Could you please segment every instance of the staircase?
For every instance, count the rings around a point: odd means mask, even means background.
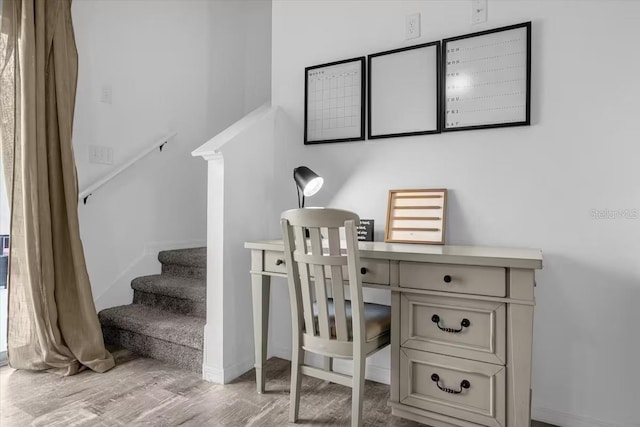
[[[206,248],[188,249],[163,251],[159,253],[158,258],[162,265],[162,274],[135,278],[131,284],[134,294],[132,304],[105,309],[100,312],[99,316],[106,344],[118,345],[144,356],[164,361],[195,372],[202,372],[203,337],[206,314]]]

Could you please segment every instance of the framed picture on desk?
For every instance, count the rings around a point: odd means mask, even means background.
[[[445,244],[445,234],[447,199],[447,189],[410,189],[408,190],[389,190],[387,217],[385,232],[385,242],[405,243]]]

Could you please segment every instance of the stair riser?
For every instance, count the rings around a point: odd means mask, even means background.
[[[176,264],[162,264],[162,274],[167,274],[167,275],[187,277],[191,278],[206,279],[206,268],[195,267],[178,265]]]
[[[203,356],[202,351],[188,347],[121,329],[103,326],[102,329],[105,342],[107,344],[120,346],[146,357],[157,359],[194,372],[201,373]]]
[[[170,312],[203,318],[206,318],[206,302],[197,302],[189,300],[177,298],[135,290],[134,291],[133,303],[156,307]]]

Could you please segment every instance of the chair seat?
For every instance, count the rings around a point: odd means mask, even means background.
[[[391,310],[389,306],[370,303],[364,303],[364,313],[366,334],[365,332],[366,341],[372,341],[385,334],[389,334],[391,323]],[[337,338],[335,322],[335,309],[333,299],[329,297],[328,301],[329,321],[329,329],[332,340]],[[353,338],[352,327],[352,322],[351,301],[345,300],[345,309],[347,320],[347,326],[350,342]],[[317,303],[314,302],[313,306],[314,318],[314,325],[318,333],[318,316]]]

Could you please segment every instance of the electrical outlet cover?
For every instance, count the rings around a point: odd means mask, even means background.
[[[474,0],[472,3],[472,23],[475,24],[482,23],[487,21],[487,0]]]
[[[407,40],[416,38],[420,37],[420,13],[415,13],[406,16],[405,37]]]

